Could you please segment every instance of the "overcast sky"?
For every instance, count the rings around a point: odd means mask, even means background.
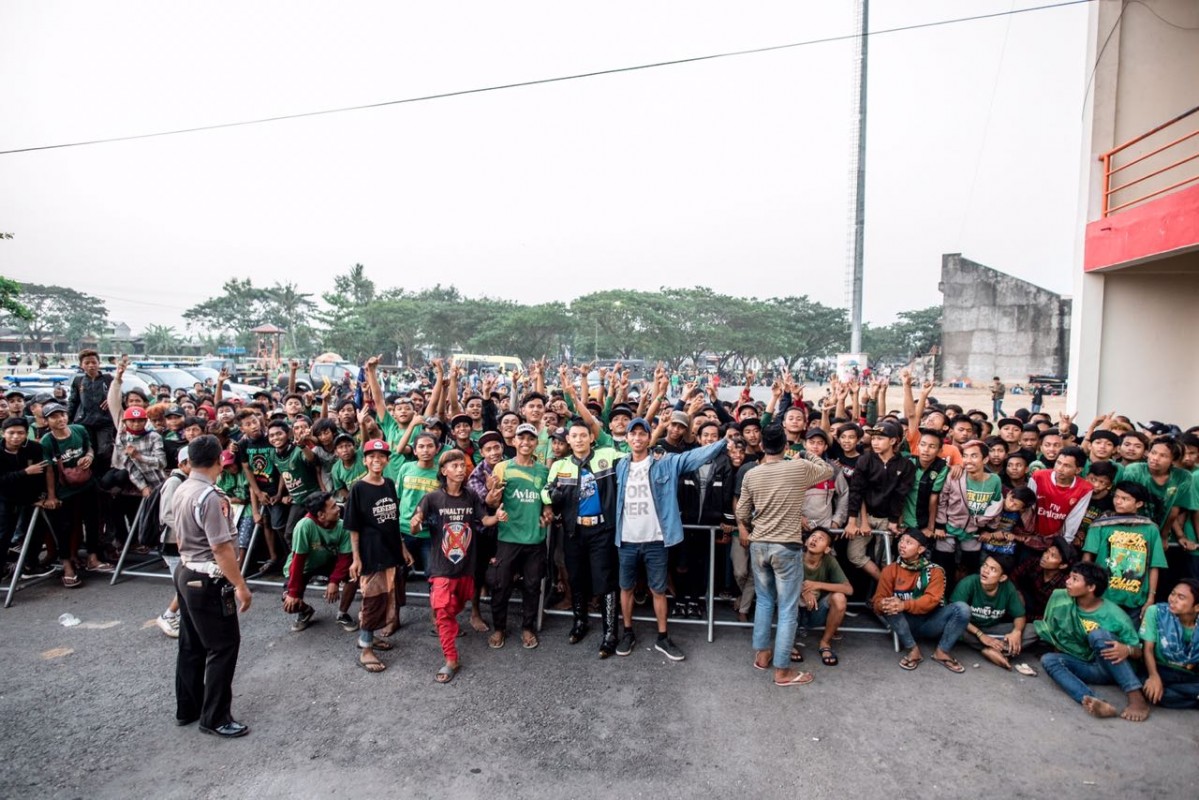
[[[801,294],[842,306],[852,212],[848,205],[853,44],[834,43],[262,125],[0,157],[0,232],[0,274],[24,281],[70,285],[103,298],[114,320],[182,326],[181,312],[212,295],[229,277],[252,276],[257,285],[290,280],[316,294],[331,288],[331,276],[360,261],[380,288],[456,284],[464,293],[543,303],[610,287],[706,286],[744,296]],[[66,2],[4,0],[0,10],[0,150],[142,133],[375,102],[851,34],[853,1],[546,3]],[[900,310],[939,303],[940,254],[953,251],[1062,293],[1071,288],[1086,58],[1086,4],[870,38],[865,317],[881,324]],[[1041,5],[1054,0],[874,0],[871,30]]]

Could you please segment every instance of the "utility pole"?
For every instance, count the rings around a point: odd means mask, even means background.
[[[856,109],[853,119],[856,136],[856,149],[852,160],[854,210],[852,259],[848,281],[851,332],[850,353],[861,353],[864,245],[866,141],[867,125],[868,48],[869,0],[859,0],[857,12],[858,31],[855,70],[857,85]]]

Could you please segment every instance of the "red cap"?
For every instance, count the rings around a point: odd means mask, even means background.
[[[381,452],[386,454],[390,454],[390,448],[387,442],[381,439],[375,439],[364,443],[363,450],[364,455],[373,452]]]
[[[147,420],[148,416],[144,408],[137,406],[131,406],[123,411],[123,420]]]
[[[234,454],[228,451],[222,451],[220,459],[222,466],[229,466],[235,464],[235,458]]]

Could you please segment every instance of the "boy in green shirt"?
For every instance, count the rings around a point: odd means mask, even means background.
[[[285,613],[298,615],[291,628],[295,632],[304,631],[311,623],[316,610],[304,601],[303,596],[308,583],[315,575],[329,578],[324,597],[328,603],[340,602],[337,623],[348,632],[357,631],[358,625],[348,612],[357,591],[357,581],[347,582],[343,591],[340,584],[348,579],[353,551],[350,534],[344,528],[340,518],[340,509],[328,492],[318,491],[307,496],[303,504],[306,514],[295,526],[292,537],[291,551],[283,570],[287,585],[282,600]]]
[[[366,474],[366,469],[356,440],[350,434],[342,433],[337,435],[334,441],[333,449],[337,460],[333,464],[331,470],[331,483],[330,490],[337,502],[343,504],[351,486],[358,480]]]
[[[1158,526],[1165,536],[1183,511],[1179,501],[1188,501],[1190,495],[1191,475],[1187,470],[1174,466],[1174,462],[1182,460],[1183,453],[1182,446],[1172,438],[1158,439],[1149,447],[1145,461],[1127,465],[1120,479],[1139,483],[1149,491],[1146,513]]]
[[[1082,562],[1070,569],[1065,588],[1054,591],[1048,602],[1043,619],[1033,623],[1038,637],[1059,651],[1044,656],[1041,663],[1052,679],[1090,714],[1098,719],[1119,715],[1128,721],[1141,722],[1149,717],[1150,708],[1142,691],[1142,684],[1128,659],[1142,657],[1139,635],[1128,617],[1118,605],[1103,598],[1108,584],[1108,575],[1105,569],[1091,562]],[[1127,695],[1128,703],[1122,712],[1093,694],[1087,683],[1118,685]]]
[[[1161,536],[1153,521],[1138,514],[1149,498],[1149,492],[1142,485],[1129,481],[1124,481],[1117,485],[1113,498],[1115,514],[1100,518],[1092,524],[1085,538],[1083,560],[1102,564],[1110,573],[1107,599],[1118,605],[1137,623],[1147,607],[1154,603],[1160,569],[1167,567]]]
[[[951,602],[964,602],[971,607],[971,616],[962,641],[978,651],[990,662],[1008,670],[1013,668],[1009,658],[1020,654],[1023,648],[1036,640],[1034,629],[1026,626],[1026,611],[1020,593],[1008,578],[1012,565],[1012,559],[1001,555],[987,555],[981,564],[979,573],[965,577],[954,589]],[[1032,668],[1022,664],[1015,667],[1023,674],[1036,675]]]

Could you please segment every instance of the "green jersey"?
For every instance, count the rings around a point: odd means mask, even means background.
[[[1191,472],[1192,480],[1188,497],[1185,502],[1180,498],[1178,502],[1179,506],[1192,511],[1199,510],[1199,466]],[[1184,524],[1184,538],[1192,542],[1199,541],[1193,523],[1193,515],[1186,514]],[[1199,549],[1189,551],[1192,557],[1199,557]]]
[[[981,583],[980,576],[975,574],[967,577],[957,584],[952,595],[951,602],[966,602],[971,608],[971,623],[984,630],[1006,620],[1012,621],[1027,614],[1019,593],[1010,580],[1003,581],[998,585],[995,596],[988,595]]]
[[[361,453],[359,451],[349,466],[339,459],[332,465],[331,474],[332,491],[336,493],[342,490],[348,491],[352,485],[366,474],[366,470]]]
[[[1121,480],[1135,482],[1145,487],[1151,495],[1151,502],[1145,506],[1144,513],[1160,527],[1164,525],[1172,509],[1184,502],[1189,502],[1192,481],[1191,474],[1182,468],[1172,467],[1165,483],[1160,486],[1150,473],[1146,462],[1139,462],[1125,466]]]
[[[297,554],[305,555],[304,571],[306,575],[327,574],[332,569],[338,555],[347,555],[353,553],[350,533],[344,529],[341,519],[331,528],[325,529],[309,516],[305,516],[295,526],[292,536],[292,551],[288,556],[283,572],[285,577],[289,576],[293,557]]]
[[[422,468],[417,460],[404,463],[397,472],[395,482],[399,500],[399,519],[401,532],[405,535],[413,535],[419,538],[429,538],[428,527],[423,527],[415,534],[411,533],[411,519],[423,496],[440,488],[437,466]]]
[[[56,464],[52,468],[55,475],[56,485],[55,492],[58,500],[66,499],[82,491],[93,483],[89,480],[86,484],[77,486],[68,486],[63,478],[61,468],[77,467],[79,461],[91,451],[90,438],[86,428],[80,425],[70,424],[68,428],[68,436],[63,439],[55,439],[52,433],[48,432],[40,439],[45,460]]]
[[[1082,611],[1064,588],[1053,591],[1047,603],[1043,618],[1033,623],[1038,637],[1059,651],[1085,661],[1094,661],[1095,655],[1087,637],[1093,630],[1105,629],[1117,641],[1133,647],[1139,646],[1139,637],[1128,616],[1117,604],[1104,597],[1100,606],[1092,611]]]
[[[932,495],[939,495],[943,489],[949,471],[947,463],[942,459],[936,457],[928,467],[922,467],[918,457],[908,457],[916,466],[915,479],[905,501],[903,516],[903,524],[905,528],[914,528],[927,527],[935,521],[931,518],[926,518],[928,513],[929,500]],[[922,518],[925,522],[925,526],[919,525]]]
[[[400,442],[409,426],[401,426],[390,413],[385,412],[376,416],[384,438],[392,450],[396,451]],[[413,428],[408,444],[410,448],[415,439],[423,430],[422,425],[418,425]]]
[[[271,458],[281,481],[293,504],[300,504],[311,494],[320,490],[317,475],[318,463],[306,461],[304,448],[290,444],[282,456],[276,450]]]
[[[1133,515],[1099,517],[1088,530],[1083,550],[1094,555],[1097,563],[1107,568],[1110,574],[1109,585],[1103,597],[1126,609],[1141,608],[1149,599],[1149,577],[1151,568],[1167,568],[1160,530],[1149,518]]]
[[[249,503],[249,486],[244,472],[239,469],[235,471],[223,469],[215,485],[232,501],[244,504]]]
[[[550,468],[536,462],[530,467],[521,466],[513,459],[496,464],[493,474],[496,480],[504,482],[502,505],[509,519],[498,523],[498,541],[525,545],[542,544],[546,537],[546,529],[541,526],[540,518],[544,505],[541,492],[545,485]]]

